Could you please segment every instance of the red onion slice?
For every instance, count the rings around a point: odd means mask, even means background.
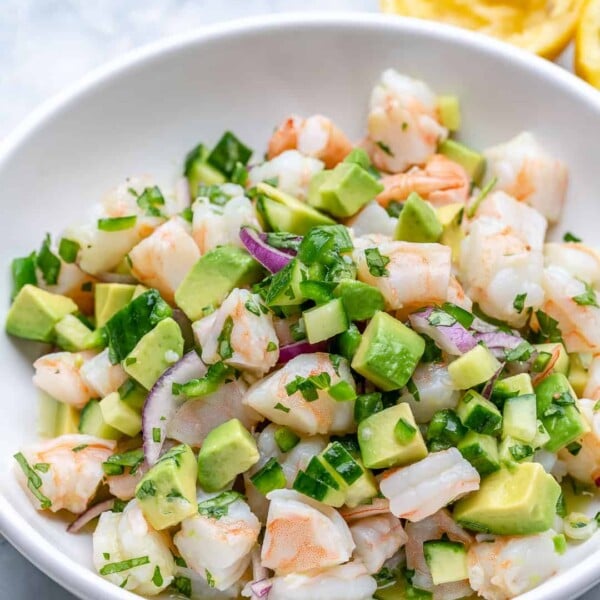
[[[478,333],[474,334],[474,337],[477,342],[483,342],[490,350],[499,349],[503,350],[507,349],[511,350],[517,347],[526,340],[516,335],[496,330],[495,332]]]
[[[67,527],[67,532],[72,533],[76,533],[81,530],[84,526],[102,513],[112,509],[115,501],[113,498],[94,505],[88,509]]]
[[[285,364],[298,355],[320,352],[327,352],[327,342],[325,341],[314,344],[311,344],[306,341],[300,341],[281,347],[280,351],[278,364]]]
[[[252,582],[250,586],[252,591],[252,600],[259,599],[267,598],[270,591],[272,587],[272,583],[270,579],[263,579],[261,580]]]
[[[488,399],[491,397],[493,390],[495,384],[503,370],[505,365],[503,362],[499,368],[492,377],[485,385],[483,389],[481,394],[484,398]]]
[[[409,319],[413,329],[419,333],[428,335],[436,344],[441,349],[445,352],[452,355],[461,355],[475,347],[477,342],[473,335],[457,321],[451,325],[433,325],[429,322],[429,318],[435,309],[432,306],[422,311],[409,315]]]
[[[276,273],[282,269],[292,260],[292,256],[268,245],[253,228],[245,226],[240,229],[240,239],[250,254],[267,269],[272,273]]]
[[[103,272],[96,275],[97,279],[102,282],[107,283],[132,284],[136,284],[139,282],[132,275],[128,274],[117,273],[109,272]]]
[[[207,368],[195,351],[191,351],[186,354],[160,377],[150,391],[144,405],[142,416],[142,429],[144,453],[146,462],[151,466],[158,460],[166,435],[167,426],[179,408],[187,399],[184,395],[175,396],[172,392],[172,383],[178,383],[182,384],[192,379],[203,377],[207,373]]]

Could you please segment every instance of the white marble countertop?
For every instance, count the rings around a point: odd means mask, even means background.
[[[5,134],[39,103],[85,74],[91,69],[137,46],[154,41],[160,37],[176,34],[206,25],[245,16],[294,11],[377,11],[378,0],[143,0],[102,0],[95,2],[88,0],[0,0],[0,55],[3,59],[0,74],[0,137]],[[55,584],[18,554],[6,541],[0,538],[0,598],[15,600],[76,600],[70,594]],[[584,600],[600,600],[600,587],[585,595]],[[561,61],[566,67],[570,62],[570,52]]]

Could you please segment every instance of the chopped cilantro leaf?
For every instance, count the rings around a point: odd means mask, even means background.
[[[389,257],[381,255],[378,248],[369,248],[364,251],[369,273],[375,277],[385,277],[389,276],[389,271],[385,268],[390,261]]]
[[[524,304],[527,296],[527,293],[523,293],[515,296],[515,298],[513,302],[513,307],[518,313],[522,312],[524,308]]]
[[[596,291],[592,285],[584,282],[585,292],[579,295],[572,297],[573,301],[582,306],[592,306],[600,308],[597,299]]]

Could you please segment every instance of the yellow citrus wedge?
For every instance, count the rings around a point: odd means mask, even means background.
[[[488,34],[550,59],[556,58],[572,39],[581,9],[584,0],[398,0],[380,0],[381,9],[385,12],[439,21]]]
[[[575,60],[574,64],[576,73],[595,87],[600,89],[600,0],[586,0],[577,29],[576,35],[575,52]]]

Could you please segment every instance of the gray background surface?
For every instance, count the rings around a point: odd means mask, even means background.
[[[91,69],[137,46],[154,41],[159,38],[206,25],[245,16],[294,11],[328,10],[343,11],[377,11],[377,0],[46,0],[0,0],[0,55],[2,62],[0,73],[0,136],[5,134],[36,105],[85,74]],[[19,555],[5,540],[0,537],[0,600],[74,600],[73,596],[58,586]],[[600,600],[600,587],[584,595],[584,600]],[[568,50],[560,62],[567,67],[572,60]]]

